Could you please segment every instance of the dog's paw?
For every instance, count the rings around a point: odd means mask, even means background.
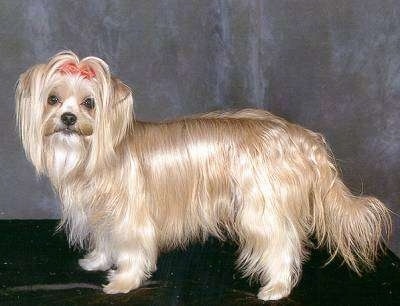
[[[282,298],[287,297],[290,293],[290,287],[282,283],[278,283],[273,285],[268,285],[261,288],[257,296],[260,299],[265,301],[272,300],[278,300]]]
[[[135,277],[133,273],[125,272],[119,272],[112,270],[109,274],[108,278],[110,282],[109,283],[109,284],[103,286],[103,291],[108,294],[126,293],[134,289],[136,289],[140,286],[141,282]]]
[[[112,267],[111,266],[111,265],[108,261],[105,255],[93,252],[78,261],[79,264],[84,270],[89,271],[97,271],[95,270],[105,271]]]

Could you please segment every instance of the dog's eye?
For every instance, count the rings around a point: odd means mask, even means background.
[[[48,104],[53,105],[54,105],[59,102],[60,102],[60,99],[55,95],[50,95],[47,100]]]
[[[93,109],[95,106],[95,102],[94,98],[86,97],[88,98],[85,98],[82,104],[83,105],[87,108],[89,109]]]

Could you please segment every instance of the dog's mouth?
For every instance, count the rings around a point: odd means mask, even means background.
[[[82,134],[78,131],[73,129],[67,128],[61,128],[63,129],[59,129],[54,132],[55,133],[60,133],[67,136],[73,135],[75,134],[80,135]]]
[[[47,133],[45,133],[45,136],[57,135],[57,134],[65,136],[79,135],[80,136],[83,134],[78,130],[67,127],[62,127],[47,131]]]
[[[93,134],[93,127],[89,124],[83,124],[71,126],[59,125],[55,126],[51,124],[49,124],[44,126],[44,136],[60,135],[65,136],[89,136]]]

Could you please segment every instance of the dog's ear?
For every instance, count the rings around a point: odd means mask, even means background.
[[[15,98],[16,102],[16,117],[17,125],[23,146],[28,159],[32,162],[38,174],[42,173],[44,169],[44,165],[42,155],[43,149],[42,128],[42,117],[44,106],[42,92],[44,86],[45,72],[45,65],[40,64],[32,67],[24,73],[20,75],[19,80],[17,81]]]
[[[112,97],[112,102],[110,106],[113,109],[110,113],[111,116],[110,121],[110,127],[114,145],[115,146],[120,143],[129,128],[133,122],[133,94],[131,88],[116,77],[111,77]]]
[[[109,88],[100,89],[99,94],[100,103],[96,109],[96,125],[91,146],[90,160],[88,161],[87,170],[91,171],[100,166],[109,166],[116,162],[115,150],[124,138],[132,126],[133,120],[133,99],[132,90],[125,84],[117,78],[110,76],[104,84]]]

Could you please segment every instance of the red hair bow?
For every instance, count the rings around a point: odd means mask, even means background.
[[[77,64],[71,63],[66,63],[61,66],[60,66],[59,70],[61,73],[68,74],[77,74],[81,76],[86,79],[92,79],[94,76],[95,78],[95,72],[89,67],[81,68],[76,65]]]

